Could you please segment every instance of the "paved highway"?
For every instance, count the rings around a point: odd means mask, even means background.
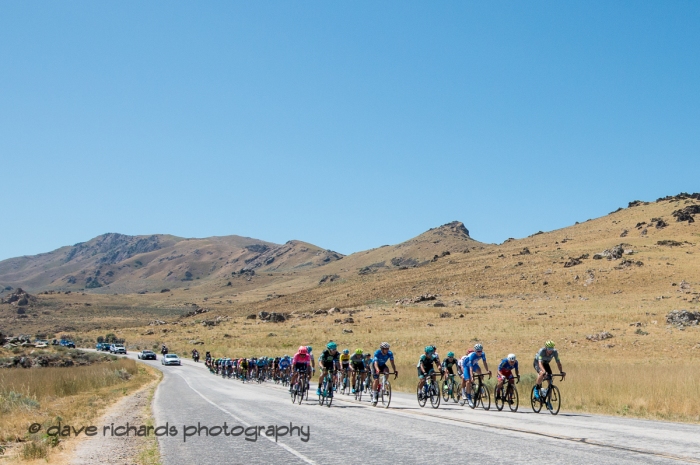
[[[441,405],[439,409],[419,408],[413,395],[394,393],[390,409],[375,408],[365,401],[358,403],[351,396],[336,395],[332,407],[319,406],[313,391],[308,403],[301,405],[292,404],[286,388],[269,383],[249,384],[214,376],[200,363],[183,360],[183,366],[162,367],[160,362],[146,362],[162,370],[165,374],[154,398],[155,425],[178,430],[171,436],[161,436],[159,440],[163,464],[171,465],[235,463],[258,464],[311,464],[362,463],[383,464],[426,463],[530,463],[583,464],[700,463],[700,426],[683,424],[561,412],[557,417],[546,413],[535,414],[522,401],[519,413],[474,410],[451,403]],[[270,431],[270,425],[277,428],[277,440],[262,433],[256,439],[253,432]],[[289,425],[303,427],[291,436],[287,432]],[[216,428],[207,436],[197,425]]]

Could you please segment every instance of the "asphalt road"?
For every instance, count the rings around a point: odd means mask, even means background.
[[[172,436],[159,436],[163,465],[218,464],[303,464],[370,463],[375,464],[450,463],[520,463],[585,464],[700,463],[700,426],[683,424],[561,412],[557,417],[546,413],[535,414],[521,401],[520,412],[498,412],[493,405],[490,411],[474,410],[451,403],[441,405],[439,409],[419,408],[414,395],[394,393],[389,410],[373,407],[367,401],[355,402],[353,397],[337,395],[330,408],[318,405],[314,390],[303,405],[292,404],[286,388],[269,383],[246,383],[214,376],[200,363],[184,360],[182,366],[161,367],[160,361],[146,362],[162,370],[165,374],[154,398],[155,425],[177,429]],[[294,430],[292,437],[287,431],[290,425],[304,427]],[[278,438],[264,436],[275,427]],[[212,428],[209,436],[197,425]]]

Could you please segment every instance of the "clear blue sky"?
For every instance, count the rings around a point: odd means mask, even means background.
[[[495,242],[562,227],[605,214],[636,199],[650,200],[682,191],[700,191],[700,2],[569,2],[154,2],[2,2],[0,13],[0,258],[43,252],[109,232],[132,234],[168,233],[188,237],[236,234],[277,242],[299,239],[344,253],[400,242],[453,219],[463,221],[477,240]]]

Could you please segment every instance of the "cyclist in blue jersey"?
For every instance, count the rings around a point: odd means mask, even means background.
[[[463,395],[471,407],[473,401],[471,395],[472,381],[474,374],[481,374],[481,370],[479,366],[479,360],[483,361],[485,370],[487,370],[490,379],[491,375],[491,371],[489,371],[488,366],[482,344],[477,343],[474,347],[474,352],[471,352],[464,361],[463,369],[464,379],[466,382],[466,389],[463,389]]]
[[[379,384],[379,377],[380,373],[384,373],[389,371],[386,364],[389,360],[391,363],[392,369],[397,377],[398,373],[395,366],[393,353],[389,350],[390,346],[388,342],[382,342],[379,349],[376,351],[372,360],[372,372],[374,380],[373,387],[373,401],[377,403]]]
[[[506,358],[502,359],[498,367],[498,372],[497,376],[498,380],[496,391],[496,398],[499,399],[502,386],[503,386],[504,381],[509,382],[514,378],[512,371],[515,370],[515,377],[520,378],[519,371],[518,362],[516,358],[515,354],[509,354]]]

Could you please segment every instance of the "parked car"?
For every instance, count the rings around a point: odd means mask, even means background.
[[[102,346],[100,350],[109,352],[111,347],[111,344],[109,343],[102,343]]]
[[[164,365],[181,365],[181,361],[178,356],[179,355],[173,354],[165,354],[161,359],[161,363]]]
[[[145,360],[157,360],[157,356],[156,355],[153,351],[147,350],[142,350],[138,355],[138,359]]]
[[[69,348],[76,348],[75,344],[72,341],[68,340],[62,340],[59,342],[60,346],[61,346]]]
[[[124,345],[120,344],[112,344],[109,349],[110,353],[117,354],[127,354],[127,352]]]

